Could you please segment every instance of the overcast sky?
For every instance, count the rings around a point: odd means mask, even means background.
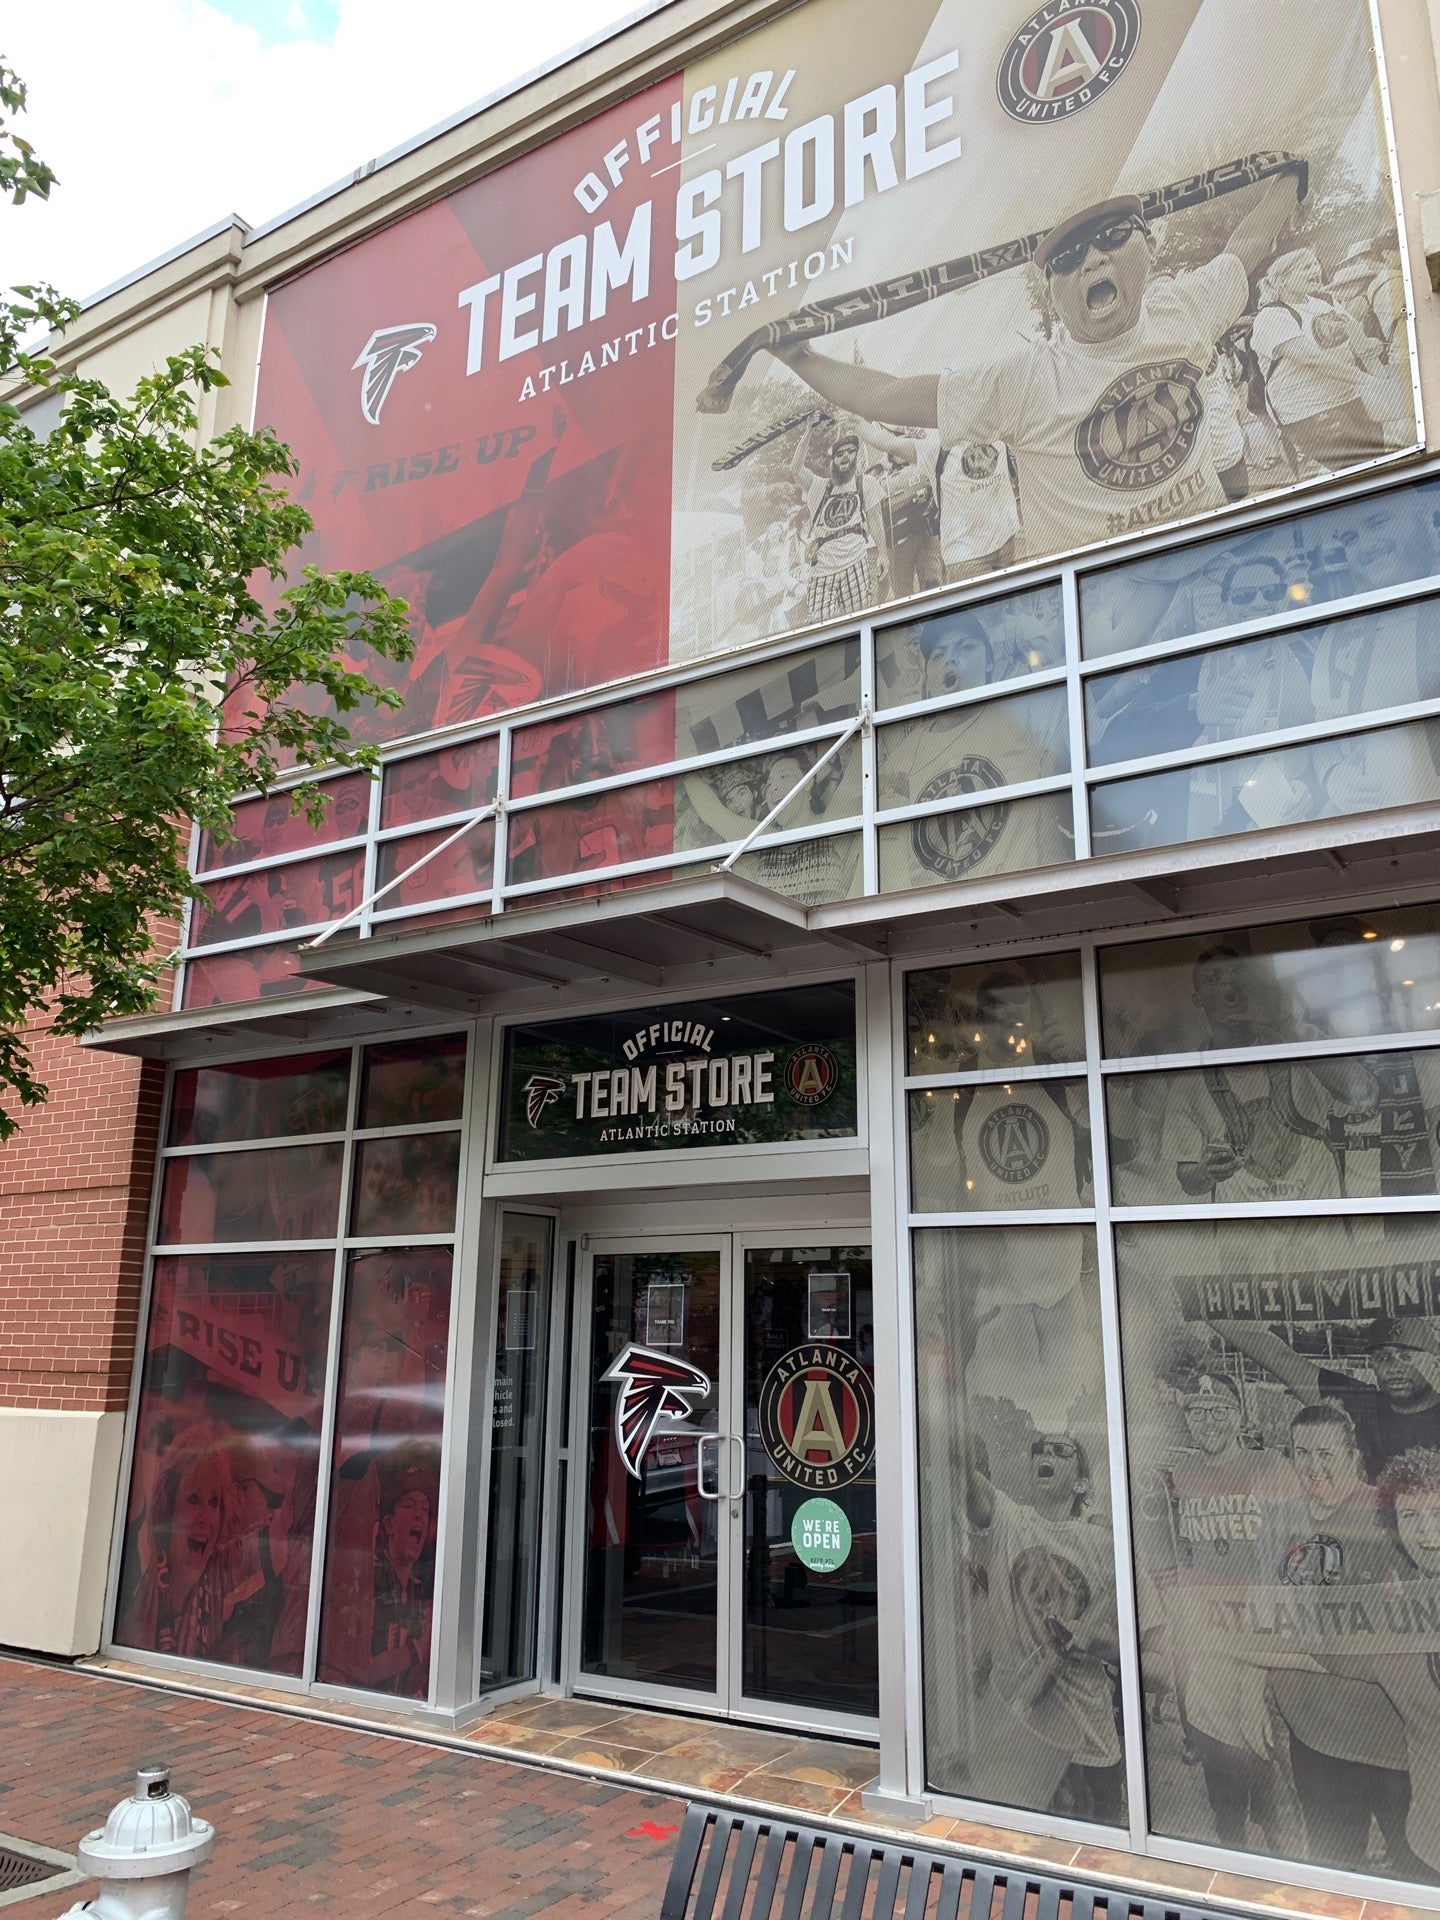
[[[256,225],[637,9],[636,0],[270,0],[60,0],[60,4],[6,7],[0,52],[29,85],[29,105],[20,127],[60,177],[48,201],[0,211],[0,284],[48,279],[63,292],[84,298],[234,212]]]

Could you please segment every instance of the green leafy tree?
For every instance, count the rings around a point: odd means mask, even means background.
[[[271,432],[234,429],[199,445],[198,399],[227,382],[203,347],[172,356],[123,400],[31,344],[38,330],[64,331],[79,310],[47,287],[21,287],[0,298],[0,1099],[29,1105],[45,1099],[23,1033],[43,1013],[61,1033],[81,1035],[109,1017],[145,1010],[164,968],[150,937],[155,922],[175,916],[194,892],[183,854],[189,821],[225,837],[236,792],[268,788],[284,766],[374,766],[374,749],[352,743],[343,717],[364,703],[400,704],[351,665],[366,649],[402,661],[412,650],[406,607],[368,574],[290,568],[312,522],[285,486],[297,470],[288,449]],[[22,82],[0,62],[0,195],[47,197],[55,177],[12,126],[26,99]],[[48,394],[60,399],[43,434],[27,424],[27,406]],[[296,803],[318,821],[326,804],[322,789],[307,782]],[[17,1122],[0,1106],[0,1140]],[[231,688],[221,726],[216,694]]]

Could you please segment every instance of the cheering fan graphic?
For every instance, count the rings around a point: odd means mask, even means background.
[[[698,1368],[674,1356],[631,1343],[617,1357],[602,1376],[603,1381],[620,1383],[615,1413],[615,1438],[628,1474],[638,1479],[649,1443],[662,1416],[684,1419],[692,1413],[692,1403],[709,1395],[712,1386],[709,1377]]]
[[[1043,229],[955,259],[907,270],[885,281],[812,301],[785,317],[764,324],[743,338],[715,367],[695,404],[701,413],[727,412],[736,388],[750,361],[761,351],[776,352],[913,309],[932,300],[975,285],[1009,269],[1025,266],[1034,258],[1049,229]],[[1309,190],[1307,161],[1287,151],[1254,152],[1140,194],[1146,224],[1160,217],[1193,208],[1280,174],[1296,176],[1301,200]],[[741,459],[754,450],[743,443],[732,452]],[[719,463],[722,469],[735,462],[729,454]]]

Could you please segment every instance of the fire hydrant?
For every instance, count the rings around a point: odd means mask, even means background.
[[[183,1920],[188,1898],[190,1869],[208,1859],[214,1848],[215,1832],[210,1824],[192,1815],[187,1799],[171,1792],[168,1766],[146,1766],[136,1772],[134,1795],[114,1806],[104,1827],[86,1834],[76,1853],[80,1868],[101,1882],[97,1896],[68,1910],[64,1920]]]

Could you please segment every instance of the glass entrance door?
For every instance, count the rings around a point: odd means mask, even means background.
[[[723,1480],[738,1473],[720,1421],[728,1396],[729,1240],[724,1237],[676,1244],[606,1243],[592,1251],[590,1266],[591,1339],[586,1531],[581,1674],[608,1683],[607,1691],[678,1689],[716,1701],[729,1689],[723,1654],[728,1653],[728,1503],[718,1496],[739,1488]]]
[[[725,1236],[597,1242],[589,1255],[588,1449],[578,1685],[586,1692],[673,1702],[703,1711],[862,1732],[877,1715],[873,1356],[870,1259],[868,1246],[776,1243]]]
[[[764,1244],[740,1249],[743,1320],[743,1412],[746,1464],[743,1626],[740,1651],[742,1697],[748,1702],[802,1711],[819,1726],[823,1716],[844,1715],[872,1721],[878,1713],[872,1293],[869,1246]]]

